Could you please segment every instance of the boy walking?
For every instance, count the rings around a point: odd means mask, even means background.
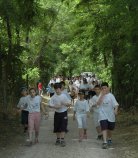
[[[105,149],[107,149],[108,145],[111,145],[112,143],[112,131],[114,130],[115,126],[115,115],[117,115],[118,111],[118,107],[119,105],[116,100],[113,94],[110,93],[108,84],[107,82],[103,82],[101,85],[102,89],[101,94],[97,102],[97,104],[99,107],[99,119],[100,123],[103,136],[103,144],[102,148]]]
[[[55,109],[54,120],[54,133],[56,133],[56,141],[55,145],[61,145],[59,146],[64,147],[66,144],[64,139],[68,121],[67,112],[68,107],[71,105],[71,101],[66,95],[62,93],[61,88],[62,87],[60,83],[55,83],[54,85],[55,93],[51,98],[50,103],[49,101],[49,106],[50,108],[54,108]]]

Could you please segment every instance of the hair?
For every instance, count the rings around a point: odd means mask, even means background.
[[[95,85],[94,89],[95,88],[101,88],[101,86],[99,85]]]
[[[78,94],[82,94],[85,95],[85,91],[83,90],[79,90]]]
[[[101,87],[105,86],[109,87],[108,83],[107,82],[103,82],[101,85]]]
[[[85,78],[83,78],[83,83],[87,83],[87,79]]]
[[[61,85],[65,86],[65,82],[63,81],[60,82],[61,86],[63,86]]]
[[[30,87],[29,92],[32,90],[34,90],[36,93],[36,89],[35,88],[31,88]]]
[[[27,88],[26,87],[22,87],[20,90],[21,94],[23,91],[27,91]]]
[[[60,90],[62,86],[61,83],[55,83],[54,85],[54,89],[56,89],[60,88]]]

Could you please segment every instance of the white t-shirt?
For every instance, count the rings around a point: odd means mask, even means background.
[[[21,97],[17,105],[18,108],[25,108],[22,110],[29,111],[27,110],[26,97],[28,96],[25,96]]]
[[[59,95],[58,95],[55,93],[51,98],[49,102],[49,104],[52,108],[53,107],[56,105],[61,105],[61,108],[54,110],[59,113],[67,111],[68,107],[64,104],[68,104],[66,103],[71,104],[71,100],[64,94],[62,93]]]
[[[84,99],[85,100],[77,100],[74,106],[74,111],[75,111],[77,116],[84,114],[86,114],[86,112],[89,112],[89,106],[88,101]]]
[[[76,87],[79,87],[80,85],[79,79],[78,81],[77,79],[74,83]]]
[[[56,78],[56,83],[60,83],[61,79],[60,81],[60,78]]]
[[[99,106],[95,106],[99,98],[99,96],[95,95],[89,100],[89,104],[91,108],[92,107],[94,112],[99,113]],[[93,106],[94,106],[94,107],[93,108]]]
[[[102,120],[107,120],[111,122],[115,122],[115,116],[114,109],[116,106],[120,106],[119,105],[115,98],[113,94],[109,93],[105,95],[102,103],[99,107],[99,121]]]
[[[64,89],[61,93],[66,95],[68,99],[72,100],[71,99],[71,98],[67,90],[68,89]]]
[[[49,82],[49,86],[51,83],[55,84],[55,80],[53,79],[52,78]]]
[[[27,111],[28,109],[29,113],[38,112],[40,112],[40,109],[42,98],[39,96],[38,95],[33,98],[29,95],[29,96],[26,97],[26,102],[28,106],[27,107]]]
[[[92,83],[90,84],[89,85],[89,89],[93,89],[95,87]]]

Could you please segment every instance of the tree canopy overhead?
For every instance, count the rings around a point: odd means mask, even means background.
[[[105,80],[111,83],[113,91],[116,95],[121,105],[125,107],[134,105],[137,98],[138,88],[138,19],[138,0],[65,0],[15,0],[0,0],[0,79],[0,85],[1,91],[0,98],[1,106],[7,108],[11,100],[13,100],[19,91],[19,88],[27,83],[31,86],[35,85],[38,79],[42,79],[43,83],[47,83],[50,77],[57,74],[62,74],[65,76],[79,75],[83,71],[90,71],[94,72],[103,80]]]

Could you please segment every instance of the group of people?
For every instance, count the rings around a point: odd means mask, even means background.
[[[73,120],[77,120],[79,132],[79,141],[80,143],[83,139],[87,139],[87,119],[93,110],[93,118],[97,133],[97,139],[103,139],[102,149],[107,149],[112,143],[112,131],[115,127],[115,115],[117,115],[119,105],[116,100],[114,96],[110,91],[108,83],[106,82],[99,83],[94,76],[92,77],[88,77],[90,76],[81,78],[77,77],[70,79],[66,78],[66,79],[57,78],[57,80],[52,78],[49,83],[50,89],[49,87],[48,95],[51,97],[48,103],[48,107],[55,110],[54,119],[54,133],[56,133],[56,140],[55,145],[59,145],[63,147],[66,146],[65,140],[65,133],[69,130],[67,129],[68,121],[68,110],[72,105],[73,109]],[[29,89],[29,95],[27,95],[27,90],[23,88],[22,93],[23,97],[21,97],[17,107],[22,110],[22,124],[24,124],[24,129],[25,133],[28,129],[29,137],[28,141],[30,146],[32,143],[32,137],[33,129],[35,132],[35,143],[38,143],[38,139],[40,123],[40,108],[42,109],[42,113],[46,114],[44,106],[41,104],[41,100],[42,100],[40,95],[36,95],[36,92],[34,88]]]

